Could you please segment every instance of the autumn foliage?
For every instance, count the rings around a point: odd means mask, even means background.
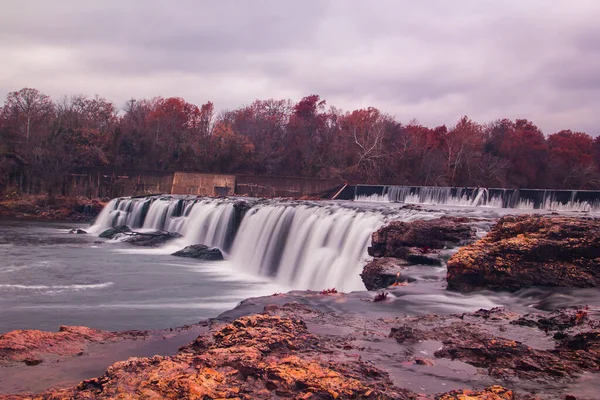
[[[108,100],[98,97],[73,96],[54,100],[35,89],[27,88],[8,94],[0,114],[0,189],[5,182],[14,160],[21,160],[28,165],[29,174],[50,191],[59,189],[65,173],[73,167],[106,166],[129,168],[332,178],[359,183],[418,185],[593,189],[600,188],[600,140],[585,133],[565,130],[546,136],[532,121],[500,119],[487,124],[480,124],[464,116],[452,126],[427,127],[413,121],[406,124],[373,107],[345,112],[330,106],[317,95],[310,95],[295,103],[290,100],[258,100],[244,107],[216,114],[211,101],[199,106],[178,98],[131,99],[120,109]]]

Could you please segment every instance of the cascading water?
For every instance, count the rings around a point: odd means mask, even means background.
[[[99,233],[113,226],[126,225],[146,231],[164,231],[180,233],[183,237],[180,242],[182,247],[193,244],[203,244],[220,248],[227,252],[228,235],[232,234],[233,212],[233,203],[224,201],[172,198],[168,197],[162,198],[150,197],[148,198],[132,198],[111,200],[105,207],[97,218],[94,225],[89,229],[89,233]]]
[[[113,200],[105,208],[90,231],[97,233],[112,226],[134,221],[145,230],[162,230],[181,233],[183,237],[175,243],[181,247],[193,244],[204,244],[221,248],[237,268],[255,275],[269,276],[287,287],[318,290],[333,287],[343,291],[363,290],[364,286],[359,276],[366,257],[370,235],[389,219],[400,219],[433,218],[433,213],[426,214],[413,210],[397,210],[392,214],[385,215],[381,211],[355,209],[333,204],[319,205],[312,203],[280,202],[258,202],[248,208],[236,232],[235,226],[236,212],[234,200],[224,200],[170,197],[152,197]]]
[[[540,209],[554,211],[600,211],[600,192],[594,191],[548,190],[524,189],[465,188],[445,187],[410,186],[378,186],[359,185],[349,188],[347,193],[354,189],[354,194],[344,198],[364,202],[394,202],[410,204],[424,204],[458,206],[528,209]]]

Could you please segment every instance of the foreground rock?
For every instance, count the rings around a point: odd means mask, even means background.
[[[163,245],[172,240],[183,237],[179,233],[173,232],[163,232],[159,231],[157,232],[148,233],[144,233],[134,232],[125,234],[126,236],[123,241],[130,244],[137,246],[146,247],[159,247]]]
[[[372,244],[368,250],[370,255],[374,257],[391,257],[404,259],[412,263],[411,256],[422,256],[430,250],[448,248],[466,244],[474,239],[475,235],[474,229],[468,225],[469,218],[442,217],[437,219],[408,222],[394,221],[372,234]],[[420,250],[416,255],[414,249]]]
[[[73,326],[61,326],[58,332],[47,332],[35,330],[19,330],[0,335],[0,366],[18,362],[22,362],[30,366],[42,363],[47,356],[70,357],[82,353],[89,344],[116,340],[120,338],[142,335],[133,332],[120,334],[85,327]]]
[[[400,281],[401,279],[401,272],[408,263],[404,260],[392,258],[376,258],[367,264],[363,269],[361,274],[361,278],[367,290],[376,290],[385,288]]]
[[[475,237],[475,230],[468,224],[470,220],[466,218],[443,217],[438,219],[407,222],[395,221],[373,233],[371,246],[368,250],[370,255],[376,258],[365,266],[361,275],[363,282],[368,290],[375,290],[384,288],[396,282],[405,266],[414,265],[442,265],[445,255],[443,249],[451,248],[471,242]]]
[[[600,220],[562,217],[522,216],[509,216],[501,219],[484,238],[473,244],[463,248],[448,261],[447,281],[449,289],[464,291],[470,291],[480,289],[505,290],[513,291],[524,287],[539,286],[600,287]]]
[[[218,248],[210,247],[203,245],[197,244],[199,245],[192,245],[188,246],[183,249],[176,252],[172,253],[173,256],[193,258],[204,260],[224,260],[222,253]]]
[[[595,399],[600,378],[600,324],[597,318],[599,310],[567,309],[548,314],[519,314],[497,309],[445,316],[429,315],[416,317],[382,318],[376,315],[341,315],[319,311],[297,303],[285,303],[287,294],[244,302],[248,306],[277,301],[279,305],[265,305],[262,313],[239,317],[228,322],[215,320],[210,330],[181,348],[177,355],[134,358],[114,364],[100,377],[83,381],[75,387],[51,390],[35,396],[15,396],[7,398],[64,399],[157,398],[178,399],[236,398],[241,399],[334,399],[339,398],[447,400],[470,399],[474,400]],[[351,301],[350,295],[336,294],[321,295],[313,292],[303,294],[309,303]],[[369,303],[373,305],[373,311],[382,306]]]
[[[100,233],[99,236],[100,238],[113,239],[119,234],[128,233],[132,232],[131,228],[125,225],[121,225],[115,227],[109,228]]]

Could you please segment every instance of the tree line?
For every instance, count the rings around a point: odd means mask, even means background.
[[[66,96],[56,101],[36,89],[26,88],[8,94],[0,113],[0,187],[6,183],[9,172],[18,160],[27,165],[28,173],[50,192],[59,188],[66,173],[74,167],[109,166],[126,168],[326,178],[335,178],[349,182],[408,185],[586,189],[600,189],[600,137],[594,138],[587,133],[564,130],[546,136],[532,121],[501,119],[485,124],[478,123],[465,116],[451,126],[426,127],[415,121],[403,124],[390,115],[372,107],[346,112],[328,104],[317,95],[310,95],[295,103],[290,100],[259,100],[237,109],[216,113],[211,102],[198,106],[179,98],[131,99],[120,109],[112,102],[100,97]]]

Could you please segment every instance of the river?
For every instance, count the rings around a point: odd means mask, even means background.
[[[232,309],[243,299],[290,291],[334,287],[341,291],[355,292],[354,299],[367,299],[374,295],[365,291],[358,275],[365,261],[370,234],[379,226],[393,219],[408,220],[431,218],[449,214],[478,217],[478,234],[483,236],[495,219],[503,214],[525,211],[467,207],[429,207],[425,209],[403,208],[397,205],[379,205],[344,202],[313,203],[251,200],[239,227],[233,230],[235,201],[167,197],[153,200],[143,208],[148,199],[126,199],[110,203],[93,227],[68,223],[49,223],[0,220],[0,334],[15,329],[37,329],[54,331],[61,325],[81,325],[107,330],[160,329],[194,323]],[[576,304],[600,304],[599,291],[595,289],[533,288],[514,293],[479,292],[466,295],[445,291],[445,267],[415,266],[403,274],[415,282],[389,291],[392,301],[382,305],[380,312],[385,315],[463,312],[503,305],[521,311],[533,308],[544,310]],[[183,237],[163,248],[149,249],[134,247],[118,240],[99,239],[97,233],[114,223],[128,223],[141,230],[166,229],[182,233]],[[209,262],[170,256],[172,252],[193,243],[204,243],[225,249],[226,261]],[[361,301],[327,305],[327,309],[347,313],[361,313]],[[88,229],[90,234],[68,234],[73,227]]]

